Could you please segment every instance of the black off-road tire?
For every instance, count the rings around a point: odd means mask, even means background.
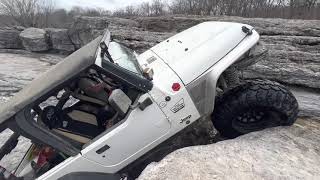
[[[229,138],[234,138],[247,133],[260,130],[271,127],[280,126],[290,126],[296,121],[298,113],[298,104],[296,99],[290,91],[278,83],[267,80],[251,80],[253,81],[248,81],[226,92],[221,97],[216,99],[216,103],[214,111],[212,115],[212,123],[222,136]]]

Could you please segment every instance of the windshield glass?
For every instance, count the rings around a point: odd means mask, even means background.
[[[140,67],[139,66],[136,56],[135,56],[133,51],[118,43],[114,42],[110,42],[108,50],[114,62],[123,68],[128,70],[134,73],[141,75]],[[105,56],[105,60],[107,59]]]

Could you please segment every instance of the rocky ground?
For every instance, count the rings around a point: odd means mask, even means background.
[[[14,51],[19,54],[7,53],[0,53],[0,63],[1,61],[0,70],[0,96],[4,96],[6,97],[10,96],[14,93],[18,92],[21,88],[33,79],[42,72],[50,68],[51,63],[56,63],[62,57],[55,55],[37,54],[33,54],[28,52],[22,51],[18,51],[20,52]]]
[[[320,175],[319,167],[320,165],[320,121],[308,119],[299,119],[297,123],[291,127],[280,127],[258,132],[251,133],[232,140],[226,140],[213,144],[183,148],[172,153],[159,162],[150,164],[143,172],[138,179],[141,180],[198,180],[202,179],[209,180],[217,179],[221,180],[236,179],[246,180],[251,179],[262,179],[266,180],[277,179],[319,179]]]

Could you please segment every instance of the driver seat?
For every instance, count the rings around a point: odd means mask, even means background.
[[[63,110],[59,110],[56,106],[49,106],[44,109],[41,118],[42,122],[52,130],[56,133],[63,136],[80,143],[85,144],[100,134],[106,129],[106,125],[110,119],[114,116],[114,112],[111,108],[103,107],[97,105],[80,102],[74,105]]]

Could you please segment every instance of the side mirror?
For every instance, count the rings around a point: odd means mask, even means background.
[[[120,89],[116,89],[115,91],[114,89],[108,99],[111,106],[118,112],[120,116],[124,116],[127,112],[129,108],[132,103],[131,99]]]

